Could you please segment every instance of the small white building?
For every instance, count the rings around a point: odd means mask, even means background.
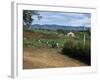
[[[75,34],[73,32],[69,32],[68,34],[67,32],[67,37],[75,37]]]

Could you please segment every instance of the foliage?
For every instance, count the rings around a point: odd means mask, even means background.
[[[59,33],[65,34],[69,32],[67,30],[59,29],[55,31],[57,31]]]
[[[79,60],[84,62],[85,63],[89,65],[91,64],[91,60],[90,47],[90,43],[88,40],[84,45],[84,43],[78,40],[79,41],[77,41],[70,39],[72,40],[66,41],[66,42],[62,50],[62,52],[64,55],[68,55],[68,56]]]
[[[43,17],[39,15],[41,14],[38,13],[38,11],[32,10],[23,10],[23,25],[27,25],[23,27],[27,28],[25,29],[29,29],[32,23],[33,20],[34,22],[34,20],[33,16],[37,16],[37,17],[39,20]]]

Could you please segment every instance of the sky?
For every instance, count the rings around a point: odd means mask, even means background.
[[[91,14],[89,13],[81,13],[69,12],[71,13],[67,12],[66,13],[62,12],[55,12],[43,11],[39,11],[40,16],[42,16],[42,19],[39,20],[37,17],[38,16],[35,16],[31,17],[35,20],[32,22],[32,25],[37,24],[41,24],[42,25],[47,24],[52,25],[53,24],[57,25],[72,26],[83,26],[90,27],[91,25]]]

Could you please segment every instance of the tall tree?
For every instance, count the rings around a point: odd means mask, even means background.
[[[39,20],[43,17],[41,16],[40,16],[39,12],[35,10],[23,10],[23,25],[26,29],[30,29],[32,23],[35,19],[32,17],[37,16],[37,17]]]

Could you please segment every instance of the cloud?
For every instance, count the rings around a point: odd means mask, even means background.
[[[70,12],[72,13],[67,12],[69,13],[59,12],[51,12],[43,11],[39,11],[40,15],[43,17],[39,22],[38,18],[37,20],[36,17],[32,17],[36,20],[33,21],[33,24],[51,24],[64,25],[78,26],[85,26],[83,25],[87,26],[91,26],[91,14],[87,13],[74,13]]]

